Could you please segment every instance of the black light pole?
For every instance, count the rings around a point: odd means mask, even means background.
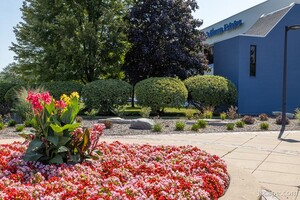
[[[286,122],[286,91],[287,73],[287,34],[289,30],[295,30],[300,29],[300,25],[294,25],[290,26],[285,26],[284,50],[284,57],[283,74],[283,85],[282,102],[282,130],[286,129],[285,128]]]

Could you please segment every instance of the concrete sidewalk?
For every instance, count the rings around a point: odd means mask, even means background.
[[[248,181],[253,182],[252,177],[258,181],[262,187],[273,192],[263,194],[266,197],[270,197],[269,199],[292,200],[300,200],[300,131],[286,131],[282,136],[282,140],[277,139],[279,132],[262,132],[240,133],[214,133],[202,134],[198,133],[192,134],[160,135],[154,135],[116,136],[104,136],[99,140],[110,142],[117,140],[124,143],[147,143],[155,145],[159,144],[172,145],[191,145],[196,146],[212,154],[215,154],[221,157],[231,166],[239,167],[236,169],[242,169],[242,172],[231,167],[231,173],[239,177],[241,173],[248,175],[249,179]],[[250,200],[260,196],[263,192],[255,190],[250,198],[246,196],[239,198]],[[245,191],[250,186],[240,185],[241,188],[237,188],[238,192]],[[0,143],[11,143],[14,140],[0,140]],[[270,194],[278,197],[272,199]]]
[[[108,142],[111,142],[117,140],[126,143],[141,143],[179,145],[193,145],[209,152],[209,153],[218,155],[224,159],[227,163],[238,167],[251,174],[258,180],[262,187],[272,191],[271,194],[275,196],[279,199],[300,200],[300,132],[287,131],[282,136],[282,140],[277,139],[279,132],[262,132],[240,133],[193,134],[163,135],[155,135],[111,137],[105,137],[101,139]],[[265,197],[271,197],[270,193],[264,193]],[[258,191],[255,195],[257,197],[263,193]],[[240,191],[246,190],[247,186],[243,188],[240,188]],[[246,197],[244,199],[250,199]]]

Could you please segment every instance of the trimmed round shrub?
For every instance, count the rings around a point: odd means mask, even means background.
[[[0,103],[4,103],[5,101],[5,95],[9,89],[11,89],[14,85],[15,87],[15,84],[9,83],[0,83]]]
[[[99,80],[92,82],[89,83],[83,87],[82,91],[82,95],[81,95],[86,106],[89,110],[93,109],[97,109],[104,114],[107,114],[111,113],[111,109],[126,104],[131,92],[131,85],[128,83],[120,80],[110,79],[107,79],[103,80]]]
[[[220,76],[206,75],[202,76],[198,75],[189,78],[184,81],[189,93],[189,98],[196,103],[201,105],[205,107],[206,106],[216,106],[225,105],[229,106],[235,104],[237,100],[237,91],[235,85],[231,81]]]
[[[155,112],[165,108],[166,107],[174,107],[179,108],[183,106],[187,99],[188,93],[186,88],[183,82],[177,78],[163,77],[155,77],[149,78],[144,80],[137,83],[135,87],[136,96],[139,105],[147,107],[151,107],[151,110]]]
[[[69,95],[73,92],[78,92],[80,96],[81,94],[79,93],[81,93],[83,86],[83,84],[79,82],[71,81],[56,81],[52,82],[46,82],[41,84],[40,86],[44,88],[47,91],[56,99],[60,99],[60,96],[63,94]]]

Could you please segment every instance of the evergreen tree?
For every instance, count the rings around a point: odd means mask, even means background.
[[[139,0],[130,10],[130,14],[128,18],[129,23],[128,38],[132,45],[132,47],[127,53],[125,57],[125,62],[123,68],[131,83],[134,85],[141,80],[151,77],[176,76],[181,79],[185,79],[190,76],[197,74],[203,74],[205,69],[207,69],[207,62],[203,52],[203,42],[205,39],[205,34],[198,29],[202,25],[202,21],[193,18],[192,14],[198,7],[195,0]]]
[[[125,26],[123,18],[126,13],[126,2],[121,0],[25,0],[21,9],[24,22],[19,23],[14,29],[17,41],[17,43],[13,43],[11,49],[17,54],[16,58],[18,62],[14,67],[14,71],[24,76],[34,77],[36,81],[65,80],[80,80],[84,82],[90,82],[97,79],[101,76],[115,77],[119,75],[120,69],[124,59],[124,56],[129,46],[124,31]]]

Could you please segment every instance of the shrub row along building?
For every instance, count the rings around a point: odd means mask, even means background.
[[[238,105],[239,113],[246,114],[273,113],[271,111],[281,111],[282,106],[283,84],[283,79],[285,36],[285,27],[288,26],[300,25],[300,0],[269,0],[226,19],[202,30],[209,36],[206,41],[210,46],[208,53],[210,64],[213,68],[214,74],[226,77],[235,84],[238,90]],[[296,29],[287,31],[287,82],[286,91],[287,111],[292,112],[300,106],[300,30]]]

